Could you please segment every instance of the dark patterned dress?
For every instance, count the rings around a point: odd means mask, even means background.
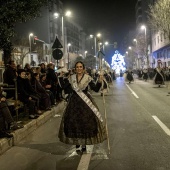
[[[133,72],[132,71],[128,71],[128,70],[124,73],[126,73],[125,76],[125,81],[129,82],[130,83],[132,81],[134,81],[133,74],[132,76]]]
[[[154,69],[155,73],[156,73],[154,79],[154,84],[162,85],[166,84],[164,82],[164,74],[162,68],[157,67],[157,68]]]
[[[105,129],[101,121],[87,104],[77,93],[74,89],[73,86],[72,77],[76,77],[76,75],[72,75],[68,83],[66,83],[64,88],[69,88],[70,92],[70,96],[60,125],[59,134],[58,136],[61,142],[63,142],[67,144],[78,145],[91,145],[103,142],[106,138],[106,134]],[[84,74],[81,80],[80,81],[75,84],[77,84],[79,89],[88,97],[93,104],[94,107],[98,109],[96,104],[93,100],[89,92],[88,91],[89,85],[92,90],[98,92],[101,86],[101,83],[99,83],[95,84],[92,79],[89,75]]]

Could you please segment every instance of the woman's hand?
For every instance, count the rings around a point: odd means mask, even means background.
[[[46,88],[51,88],[51,85],[46,85]]]
[[[0,100],[1,101],[6,101],[6,98],[4,97],[3,96]]]

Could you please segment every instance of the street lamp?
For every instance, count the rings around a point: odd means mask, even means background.
[[[68,57],[68,70],[69,68],[69,48],[71,45],[69,42],[67,46],[68,48],[67,47]]]
[[[90,37],[90,38],[94,38],[95,50],[95,54],[94,55],[96,56],[96,69],[97,67],[97,62],[98,58],[97,57],[99,57],[99,53],[97,53],[97,47],[98,45],[98,52],[100,49],[100,44],[99,43],[97,44],[97,38],[100,38],[101,36],[101,34],[99,33],[95,35],[95,36],[91,34]],[[100,60],[100,59],[99,58],[99,60]]]
[[[64,34],[65,36],[64,31],[64,16],[69,17],[71,16],[71,11],[65,11],[67,12],[63,15],[62,16],[61,14],[62,24],[62,36],[63,48],[63,52],[65,55],[65,49],[66,51],[65,46],[65,38]],[[61,15],[60,14],[58,13],[54,13],[54,17],[57,18]]]
[[[33,33],[30,33],[29,35],[29,39],[30,51],[30,58],[31,56],[31,38],[33,35]]]
[[[131,48],[133,47],[129,47],[129,50],[133,49]]]
[[[139,56],[137,50],[137,39],[132,40],[136,43],[136,48],[137,58],[135,58],[136,62],[136,68],[140,67],[139,66]]]
[[[142,24],[141,29],[144,30],[145,34],[145,42],[146,48],[145,46],[146,50],[146,54],[147,62],[147,67],[149,67],[149,61],[148,56],[147,43],[146,31],[146,27],[147,26],[143,25]]]
[[[136,43],[136,47],[137,45],[137,39],[132,40]]]
[[[106,41],[105,44],[106,45],[110,44]]]
[[[88,51],[85,51],[85,57],[86,59],[86,55]]]

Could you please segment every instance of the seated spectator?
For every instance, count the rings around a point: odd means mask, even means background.
[[[22,69],[22,67],[19,63],[16,68],[16,70]]]
[[[40,94],[37,94],[39,93],[35,91],[34,86],[33,87],[31,83],[34,73],[32,72],[33,73],[27,72],[26,75],[25,82],[27,91],[33,99],[34,100],[36,101],[37,113],[40,114],[43,112],[40,110],[40,102],[41,98]]]
[[[55,102],[53,93],[49,90],[51,87],[51,85],[49,84],[47,84],[46,78],[46,74],[44,74],[40,76],[40,82],[41,84],[49,95],[50,96],[51,104],[52,106],[56,104]]]
[[[6,101],[6,98],[2,95],[0,95],[0,118],[1,116],[0,121],[0,138],[4,138],[5,137],[10,138],[14,136],[8,132],[7,131],[6,125],[5,124],[7,123],[11,130],[16,130],[24,127],[22,126],[24,125],[18,125],[13,119],[13,117],[12,117]]]
[[[24,69],[26,72],[31,72],[31,68],[29,63],[26,63]]]
[[[44,87],[42,86],[40,82],[40,78],[38,73],[34,73],[34,76],[32,80],[32,83],[34,87],[34,90],[41,96],[40,100],[41,104],[41,108],[44,110],[50,110],[51,104],[50,96],[49,95],[46,91]]]
[[[39,66],[35,68],[35,73],[38,73],[39,75],[43,74],[41,72],[41,67]]]
[[[15,62],[13,61],[9,61],[9,65],[8,66],[5,70],[3,74],[3,82],[9,85],[9,86],[15,86],[15,81],[17,77],[16,66]],[[6,98],[14,98],[15,100],[15,91],[13,90],[7,90],[5,91],[6,93]],[[12,87],[8,87],[10,88]]]
[[[46,77],[47,83],[51,85],[51,88],[49,89],[53,94],[56,101],[56,97],[57,85],[58,81],[57,83],[57,76],[54,69],[54,64],[53,63],[49,63],[47,66],[47,70]]]
[[[41,70],[41,74],[45,74],[46,72],[46,67],[44,63],[42,63],[40,64]]]
[[[18,93],[18,99],[23,102],[23,103],[27,105],[29,112],[29,118],[32,119],[36,119],[38,117],[37,108],[36,102],[31,95],[28,90],[29,90],[28,79],[26,79],[26,73],[24,69],[20,69],[19,71],[18,69],[17,85]]]

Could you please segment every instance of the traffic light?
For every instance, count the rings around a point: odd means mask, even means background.
[[[33,43],[36,44],[36,40],[38,40],[37,36],[34,36]]]

